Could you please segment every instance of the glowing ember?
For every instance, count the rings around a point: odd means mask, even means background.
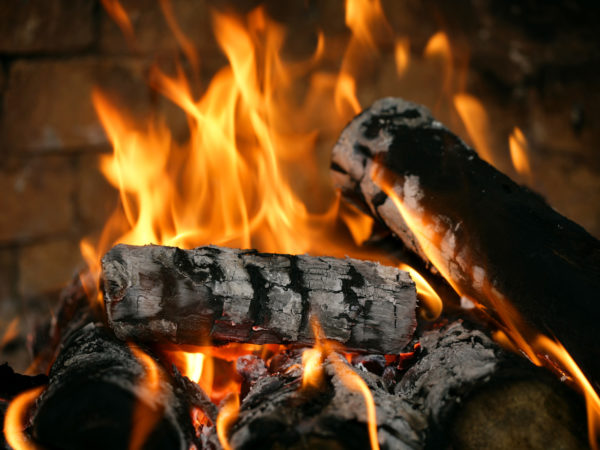
[[[22,393],[12,400],[6,412],[4,420],[4,435],[7,442],[14,450],[36,450],[38,447],[25,435],[24,431],[27,425],[27,418],[29,409],[43,390],[44,388],[40,387]]]

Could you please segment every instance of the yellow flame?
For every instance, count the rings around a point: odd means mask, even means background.
[[[410,266],[403,263],[398,266],[399,269],[408,271],[411,277],[416,284],[417,292],[425,307],[421,311],[422,315],[425,320],[431,321],[435,320],[440,316],[443,309],[443,304],[441,299],[439,296],[431,286],[420,273]]]
[[[229,395],[221,406],[217,419],[216,428],[217,426],[217,433],[219,441],[224,450],[232,450],[227,437],[229,430],[237,419],[240,405],[238,393]]]
[[[511,159],[514,169],[521,175],[527,177],[531,177],[531,170],[528,155],[528,144],[526,139],[521,130],[516,126],[509,137],[509,146]]]
[[[200,383],[201,378],[203,372],[204,364],[206,357],[203,353],[191,353],[183,352],[185,359],[185,368],[184,375],[196,383]]]
[[[11,401],[5,414],[4,423],[4,435],[7,442],[13,450],[35,450],[40,447],[34,444],[24,432],[27,425],[27,417],[29,409],[43,391],[43,387],[39,387],[27,391],[20,394]]]
[[[578,366],[566,350],[560,343],[549,338],[543,335],[539,335],[531,345],[541,353],[546,353],[560,365],[575,381],[585,396],[586,402],[588,422],[588,435],[590,444],[594,449],[598,449],[598,429],[600,429],[600,399],[597,393]]]
[[[334,353],[329,356],[334,365],[337,374],[348,389],[360,392],[364,399],[367,413],[367,421],[371,450],[379,450],[379,443],[377,433],[377,422],[375,405],[373,397],[370,390],[364,380],[355,372],[345,364],[338,354]]]

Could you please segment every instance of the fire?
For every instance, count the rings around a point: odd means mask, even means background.
[[[373,450],[379,450],[379,443],[377,435],[377,423],[375,405],[373,397],[365,381],[355,372],[344,363],[338,354],[334,353],[330,356],[337,373],[348,389],[360,392],[364,399],[367,412],[368,430],[371,448]]]
[[[132,418],[132,428],[129,446],[129,450],[135,450],[143,448],[144,444],[158,421],[162,415],[162,408],[155,409],[147,404],[143,404],[141,401],[135,405]],[[156,362],[147,354],[130,344],[130,349],[144,369],[144,376],[140,381],[140,385],[147,393],[146,398],[150,401],[160,390],[160,372]]]
[[[488,115],[484,107],[478,99],[468,94],[462,93],[454,95],[454,105],[478,154],[482,159],[491,164],[494,164],[492,147],[489,141],[490,132]]]
[[[399,77],[402,77],[408,68],[410,61],[410,41],[406,38],[396,39],[394,57],[395,55],[396,70]]]
[[[510,154],[513,166],[520,175],[527,177],[531,177],[531,170],[528,155],[528,143],[522,131],[516,126],[509,137],[509,144]]]
[[[27,418],[29,409],[43,390],[42,386],[34,389],[24,392],[19,395],[12,400],[5,414],[4,423],[4,435],[6,440],[10,447],[16,450],[35,450],[39,448],[29,438],[24,432],[27,425]]]
[[[590,443],[593,448],[597,448],[597,430],[600,426],[600,398],[579,367],[560,343],[554,341],[542,334],[525,326],[518,312],[500,293],[496,291],[488,280],[484,280],[483,284],[486,297],[494,307],[506,329],[507,333],[496,333],[493,337],[500,337],[500,342],[506,347],[516,347],[522,352],[535,364],[539,366],[543,364],[542,356],[547,354],[559,370],[569,375],[579,387],[585,396],[588,415],[588,428]],[[396,193],[392,184],[383,177],[379,168],[375,167],[372,176],[374,180],[391,199],[402,217],[416,238],[419,245],[427,257],[458,293],[463,295],[460,288],[456,283],[447,264],[442,255],[443,250],[440,237],[436,232],[435,228],[420,208],[413,208]],[[506,339],[512,342],[507,343]]]
[[[419,297],[424,305],[424,309],[422,309],[422,315],[426,320],[431,321],[435,320],[440,316],[443,309],[443,304],[441,299],[439,296],[431,286],[420,273],[410,266],[403,263],[398,266],[399,269],[409,272],[411,277],[415,283]]]
[[[224,450],[232,450],[227,437],[228,432],[230,428],[236,420],[238,415],[240,404],[238,394],[232,394],[227,397],[222,405],[217,418],[217,434],[220,442]]]

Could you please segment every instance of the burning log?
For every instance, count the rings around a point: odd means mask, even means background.
[[[414,364],[403,376],[395,387],[395,392],[399,397],[413,405],[427,417],[427,445],[431,448],[451,447],[465,449],[494,448],[555,448],[574,449],[586,447],[585,408],[581,399],[546,370],[535,367],[525,360],[502,349],[481,331],[468,328],[458,321],[445,327],[425,333],[420,339],[421,351]]]
[[[36,441],[46,448],[84,448],[95,449],[118,448],[173,448],[188,449],[193,435],[187,400],[176,395],[167,375],[159,366],[153,363],[148,367],[137,357],[127,345],[113,337],[104,327],[90,323],[67,338],[50,372],[48,387],[38,399],[38,405],[33,420],[33,433]]]
[[[171,247],[117,245],[102,259],[106,313],[109,325],[120,339],[136,341],[168,341],[179,344],[204,345],[210,342],[293,343],[314,343],[308,317],[314,315],[322,325],[325,337],[342,343],[349,349],[387,353],[399,353],[411,338],[415,328],[416,289],[407,273],[374,263],[349,259],[269,254],[209,246],[187,251]]]
[[[238,450],[260,448],[331,448],[360,449],[369,448],[368,416],[364,398],[361,392],[349,388],[343,377],[353,376],[364,380],[370,391],[375,404],[378,439],[381,449],[421,448],[424,434],[425,421],[423,415],[414,409],[406,402],[389,393],[383,388],[379,377],[367,372],[359,372],[350,366],[343,357],[332,353],[322,364],[325,381],[318,387],[301,388],[302,375],[301,358],[292,358],[265,376],[259,378],[242,401],[238,418],[228,434],[230,446]],[[214,435],[209,439],[216,446],[217,441]]]
[[[336,183],[346,196],[379,220],[427,263],[433,263],[460,294],[483,305],[512,330],[511,335],[524,348],[535,339],[538,330],[556,336],[587,373],[598,382],[600,378],[600,345],[596,331],[600,308],[597,298],[600,291],[600,243],[579,226],[556,212],[537,195],[516,183],[479,158],[475,152],[431,116],[425,108],[400,99],[386,98],[377,102],[358,116],[346,127],[333,151],[332,173]],[[393,191],[398,198],[387,197]]]

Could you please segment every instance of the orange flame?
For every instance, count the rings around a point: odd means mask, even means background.
[[[6,328],[5,332],[0,340],[0,349],[17,337],[19,332],[19,323],[20,321],[18,317],[14,317],[11,321]]]
[[[232,450],[227,437],[229,430],[237,419],[240,405],[238,393],[229,395],[221,406],[217,419],[217,423],[216,425],[218,438],[224,450]]]
[[[600,425],[600,398],[583,373],[561,344],[526,326],[515,308],[486,279],[482,283],[486,298],[494,307],[507,330],[509,339],[536,365],[543,365],[539,355],[549,354],[556,362],[562,371],[572,377],[585,395],[587,407],[590,443],[593,448],[597,448],[597,430]],[[418,207],[411,208],[395,191],[393,185],[382,177],[376,166],[372,177],[393,202],[405,222],[409,227],[426,256],[458,293],[464,295],[452,276],[451,272],[443,256],[440,241],[440,237],[436,234],[435,227],[431,226],[424,212]],[[505,342],[506,334],[500,333],[493,336],[501,338],[501,343],[505,346],[511,346]]]
[[[127,40],[128,44],[133,48],[135,45],[135,37],[132,23],[127,13],[119,1],[120,0],[101,0],[104,8],[119,27]]]
[[[11,401],[5,415],[4,422],[4,435],[7,442],[14,450],[35,450],[40,447],[36,446],[23,431],[26,427],[28,412],[30,408],[43,390],[43,387],[38,387],[20,394]]]
[[[479,100],[469,94],[459,93],[454,96],[454,105],[479,156],[488,163],[493,164],[493,154],[491,145],[489,141],[490,132],[488,116],[483,106]]]
[[[424,309],[420,311],[424,319],[430,321],[436,320],[440,316],[443,309],[443,304],[441,299],[439,296],[431,286],[420,273],[410,266],[403,263],[398,266],[399,269],[409,272],[411,277],[416,284],[417,292],[424,305]]]
[[[520,175],[527,177],[531,177],[531,170],[528,155],[528,144],[526,139],[521,130],[517,127],[515,127],[512,133],[509,137],[509,144],[510,154],[513,166]]]
[[[331,356],[336,372],[348,389],[360,392],[364,399],[367,413],[367,421],[371,450],[379,450],[379,443],[377,433],[377,422],[375,405],[373,397],[370,390],[364,380],[355,372],[346,365],[338,355],[334,353]]]
[[[132,419],[132,425],[131,438],[129,446],[129,450],[134,450],[141,449],[159,420],[162,416],[162,407],[150,406],[149,403],[144,402],[140,399],[134,408]],[[142,365],[144,369],[144,375],[139,385],[147,392],[146,399],[150,402],[160,390],[160,372],[156,363],[150,356],[132,345],[130,345],[130,349],[135,357]]]
[[[408,68],[410,61],[410,41],[406,38],[401,38],[396,40],[394,53],[396,66],[396,70],[399,77],[402,77]]]

